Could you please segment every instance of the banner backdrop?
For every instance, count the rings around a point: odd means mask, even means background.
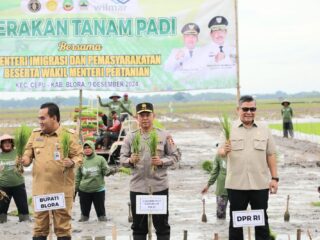
[[[57,91],[83,89],[88,90],[108,90],[137,92],[227,88],[235,88],[237,82],[235,14],[234,0],[69,0],[11,0],[0,2],[0,91]]]

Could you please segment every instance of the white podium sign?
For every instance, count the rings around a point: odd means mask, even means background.
[[[53,194],[41,195],[35,196],[33,197],[34,205],[34,211],[37,212],[52,210],[60,209],[64,209],[65,207],[65,197],[64,193],[55,193]]]
[[[233,227],[235,228],[239,227],[254,226],[264,226],[265,224],[264,212],[263,208],[258,210],[238,211],[234,211],[232,212],[233,220]]]
[[[137,195],[136,198],[136,213],[139,214],[166,214],[167,212],[167,196],[163,195]]]

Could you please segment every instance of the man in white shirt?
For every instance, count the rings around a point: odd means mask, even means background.
[[[169,56],[164,65],[164,71],[170,72],[174,74],[174,78],[179,78],[199,70],[198,61],[199,49],[196,45],[198,41],[198,36],[200,32],[200,29],[198,25],[194,23],[188,23],[183,26],[181,32],[183,35],[184,48],[176,48],[172,50]]]

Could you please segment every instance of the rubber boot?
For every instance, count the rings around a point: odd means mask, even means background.
[[[19,214],[19,222],[31,222],[31,220],[28,214],[23,215],[25,214]]]
[[[7,214],[0,214],[0,223],[3,223],[7,222]]]
[[[77,221],[81,222],[85,222],[89,220],[89,217],[82,215],[81,214],[81,218]]]
[[[35,237],[35,236],[31,239],[36,240],[47,240],[47,237],[45,236],[39,236]]]
[[[105,216],[100,216],[99,218],[98,216],[98,221],[106,222],[107,221],[111,219],[109,219]]]
[[[170,240],[170,235],[159,235],[161,236],[157,236],[157,240]]]
[[[146,240],[147,238],[147,236],[145,235],[133,235],[133,240]]]
[[[71,240],[71,237],[69,236],[65,236],[61,237],[57,237],[57,240]]]

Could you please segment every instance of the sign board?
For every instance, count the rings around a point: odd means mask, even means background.
[[[0,91],[33,91],[58,91],[81,90],[148,92],[206,89],[237,88],[237,48],[235,0],[164,0],[154,1],[124,0],[78,0],[74,1],[52,0],[11,0],[1,1],[0,8]],[[212,32],[219,30],[223,33],[216,37]]]
[[[137,195],[136,198],[136,213],[139,214],[166,214],[167,212],[167,196],[161,195]]]
[[[60,209],[64,209],[65,207],[65,197],[64,193],[55,193],[53,194],[41,195],[35,196],[33,197],[34,205],[34,211],[37,212],[52,210]]]
[[[237,227],[256,226],[264,226],[265,224],[264,211],[263,209],[259,209],[259,210],[239,211],[234,211],[232,212],[233,222],[233,227],[237,228]]]

